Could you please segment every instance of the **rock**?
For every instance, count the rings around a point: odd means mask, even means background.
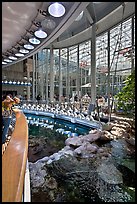
[[[38,187],[40,187],[44,184],[45,180],[45,177],[47,174],[46,170],[43,169],[43,166],[46,165],[41,162],[37,163],[38,164],[34,163],[29,163],[30,177],[31,186],[34,188],[38,189]]]
[[[104,189],[105,188],[100,188],[98,192],[99,199],[100,197],[102,201],[103,202],[128,202],[131,198],[131,197],[128,193],[123,191],[123,189],[117,186],[116,185],[115,190],[112,191],[111,188],[106,192]]]
[[[45,184],[48,188],[53,189],[57,188],[57,186],[58,186],[56,181],[55,178],[51,177],[49,178],[47,178],[45,182]]]
[[[126,122],[121,124],[118,122],[119,123],[114,123],[112,128],[119,128],[124,130],[128,130],[126,129],[131,127],[129,123]]]
[[[97,129],[92,129],[94,130],[90,130],[89,133],[95,134],[99,132],[98,131]]]
[[[135,146],[135,138],[133,137],[129,137],[131,138],[125,138],[125,141],[130,144],[130,145]]]
[[[73,151],[71,150],[66,151],[64,153],[65,155],[69,155],[73,156]]]
[[[104,148],[99,148],[98,151],[98,153],[103,153],[105,151]]]
[[[37,154],[43,150],[43,146],[40,146],[38,145],[33,148],[33,153],[34,155]]]
[[[80,136],[79,137],[67,138],[65,142],[66,146],[70,146],[75,148],[82,145],[83,143],[88,142],[93,142],[99,139],[101,135],[101,131],[96,130],[96,131],[93,132],[95,133],[90,133],[86,135]]]
[[[123,131],[115,130],[111,130],[110,133],[118,138],[124,137],[123,136],[124,132]]]
[[[83,141],[82,142],[81,138],[77,137],[71,137],[73,138],[68,138],[65,140],[65,144],[66,146],[70,146],[74,147],[74,148],[79,146],[82,145]]]
[[[92,195],[96,201],[103,202],[126,202],[130,200],[129,195],[126,195],[119,187],[123,186],[124,184],[123,172],[118,168],[119,164],[129,167],[129,163],[123,164],[123,159],[127,156],[129,157],[128,153],[133,157],[135,146],[135,137],[131,137],[129,133],[125,130],[126,124],[122,125],[118,120],[117,123],[108,123],[106,126],[106,130],[101,131],[97,130],[91,130],[89,134],[85,135],[81,135],[77,137],[71,137],[66,139],[65,144],[66,146],[56,149],[58,151],[51,151],[52,142],[47,144],[47,140],[45,141],[47,145],[42,148],[48,150],[49,152],[48,156],[44,157],[36,162],[29,165],[30,169],[31,185],[32,194],[39,202],[39,198],[43,201],[57,202],[58,199],[62,202],[71,201],[78,194],[78,202],[85,202],[87,198],[87,200],[93,202]],[[38,143],[43,144],[43,141],[40,137],[39,141],[32,142],[31,148],[35,147],[37,151],[38,145]],[[125,137],[117,140],[112,140],[113,137]],[[85,197],[81,196],[81,192],[85,192]],[[36,156],[40,156],[38,153]],[[134,168],[131,164],[131,167]],[[111,130],[113,134],[112,136]],[[88,194],[90,197],[89,199]]]
[[[73,149],[69,146],[64,146],[66,147],[62,148],[62,151],[66,151],[71,150]]]
[[[83,143],[80,147],[79,147],[74,150],[74,154],[75,156],[79,156],[83,157],[84,155],[84,158],[86,154],[89,158],[90,156],[90,154],[96,153],[98,149],[96,145],[91,144],[88,142]]]
[[[118,169],[112,164],[107,163],[109,164],[102,163],[102,164],[98,166],[97,171],[102,180],[103,180],[108,183],[111,184],[119,184],[123,183],[122,175]]]
[[[50,159],[47,161],[47,164],[53,163],[51,162],[54,160]]]
[[[109,132],[105,130],[103,131],[102,132],[102,133],[99,139],[105,141],[111,141],[113,138],[112,134]]]
[[[91,143],[99,139],[101,135],[101,131],[97,131],[96,133],[90,133],[87,135],[83,136],[83,140],[85,140],[82,142],[87,142],[85,141],[90,142],[91,142]]]
[[[110,131],[114,125],[113,123],[109,122],[102,125],[102,130]]]
[[[35,163],[44,163],[49,160],[49,157],[45,156],[47,157],[43,157],[43,158],[36,161]]]

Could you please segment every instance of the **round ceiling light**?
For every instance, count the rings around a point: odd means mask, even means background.
[[[29,50],[23,49],[21,49],[18,51],[24,54],[30,53],[29,52]]]
[[[9,56],[9,59],[13,60],[17,60],[17,57],[11,56]]]
[[[56,2],[52,4],[48,7],[48,11],[50,14],[51,15],[54,17],[60,17],[64,15],[65,13],[65,7],[61,4],[57,2]]]
[[[9,63],[13,61],[9,59],[4,59],[4,61]]]
[[[36,39],[38,38],[32,37],[34,38],[30,38],[29,41],[30,43],[35,44],[40,44],[40,40]]]
[[[8,64],[6,62],[2,61],[2,63],[3,65]]]
[[[41,23],[42,28],[45,29],[43,28],[48,29],[54,29],[56,26],[55,20],[54,22],[52,19],[44,19]]]
[[[34,46],[29,44],[25,44],[24,47],[24,48],[32,50],[30,49],[34,49]]]
[[[83,12],[84,14],[83,10],[79,15],[75,20],[75,21],[79,21],[83,16]]]
[[[34,32],[36,33],[34,33],[36,37],[41,38],[46,38],[47,37],[47,33],[43,31],[41,29],[36,31]]]
[[[25,55],[22,53],[16,53],[15,56],[19,57],[23,57]]]

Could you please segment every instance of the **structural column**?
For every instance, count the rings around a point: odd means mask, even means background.
[[[61,98],[63,94],[62,80],[62,65],[61,54],[60,56],[61,53],[59,48],[59,102],[61,102]]]
[[[48,77],[48,49],[46,49],[46,61],[45,65],[46,75],[46,101],[48,104],[48,84],[49,86]]]
[[[38,72],[37,73],[38,67],[38,53],[34,56],[36,57],[36,61],[35,64],[36,62],[35,73],[35,78],[36,92],[36,97],[38,94],[38,76],[37,78]]]
[[[77,72],[76,79],[76,89],[78,98],[80,98],[80,75],[79,62],[79,46],[78,44],[77,51],[77,70],[76,74]]]
[[[50,101],[53,102],[54,100],[54,69],[53,65],[54,65],[53,50],[53,46],[51,44],[50,51]]]
[[[131,64],[132,62],[131,67],[131,69],[132,73],[135,67],[134,62],[134,56],[133,56],[135,52],[134,41],[134,20],[135,20],[133,15],[132,20],[132,46],[131,59]]]
[[[27,66],[27,83],[31,82],[30,81],[30,68],[28,64]],[[27,100],[30,100],[30,86],[27,86]]]
[[[111,113],[110,98],[110,31],[108,31],[108,82],[107,80],[108,84],[108,106],[109,118],[108,119],[110,123],[111,117]],[[113,76],[112,74],[112,78],[113,80]],[[113,81],[112,79],[112,83],[114,83]],[[112,85],[113,88],[113,84]]]
[[[43,49],[41,52],[41,61],[38,61],[42,63],[39,65],[40,77],[40,88],[41,98],[43,101],[44,97],[44,74],[43,70],[44,62]]]
[[[94,23],[92,27],[92,32],[91,47],[91,102],[89,108],[89,113],[90,115],[91,111],[93,111],[95,106],[96,100],[96,23]]]
[[[36,98],[35,91],[35,81],[36,83],[35,74],[36,65],[35,67],[36,63],[35,65],[36,62],[35,59],[35,55],[33,55],[33,76],[32,81],[33,79],[32,84],[32,96],[33,94],[32,98],[33,96],[33,100],[34,102]]]
[[[69,102],[70,86],[70,82],[69,71],[69,50],[67,47],[67,64],[66,77],[66,94],[67,102]]]

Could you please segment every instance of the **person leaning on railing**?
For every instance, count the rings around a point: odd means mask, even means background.
[[[13,99],[8,95],[7,95],[5,100],[2,101],[2,144],[4,144],[8,136],[9,126],[11,121],[12,115],[12,107],[15,103],[16,104],[20,103],[20,99],[18,97],[14,97]]]

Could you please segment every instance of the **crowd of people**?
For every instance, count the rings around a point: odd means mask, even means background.
[[[19,104],[20,103],[20,99],[19,98],[15,96],[16,97],[11,97],[13,96],[9,94],[9,95],[6,96],[2,98],[2,144],[4,144],[8,138],[8,134],[9,128],[11,121],[13,111],[13,107],[15,104]]]

